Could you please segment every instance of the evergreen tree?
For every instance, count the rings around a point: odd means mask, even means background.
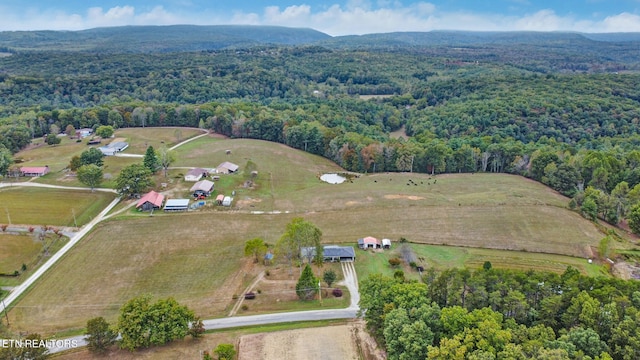
[[[158,169],[160,166],[158,158],[154,149],[152,146],[149,146],[146,151],[143,161],[145,167],[151,171],[151,173],[155,173]]]
[[[314,298],[316,293],[319,291],[319,286],[318,279],[314,275],[312,270],[309,264],[306,265],[302,273],[296,286],[296,293],[301,300],[310,300]]]

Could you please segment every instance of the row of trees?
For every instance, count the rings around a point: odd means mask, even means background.
[[[198,339],[204,332],[204,326],[201,320],[195,316],[193,312],[185,306],[180,304],[173,298],[162,299],[152,302],[150,297],[145,295],[131,299],[121,308],[117,326],[113,327],[102,317],[91,319],[87,322],[86,332],[88,347],[94,353],[104,353],[111,346],[117,342],[121,348],[133,351],[140,348],[162,345],[172,341],[182,339],[189,335]]]
[[[640,285],[636,282],[605,278],[593,278],[580,275],[575,269],[569,268],[561,275],[547,272],[498,270],[489,268],[475,271],[464,269],[452,269],[441,272],[430,269],[423,278],[424,282],[405,282],[402,277],[388,278],[381,275],[373,275],[362,281],[360,287],[362,312],[370,331],[387,350],[390,359],[479,359],[511,358],[516,359],[634,359],[639,357]]]

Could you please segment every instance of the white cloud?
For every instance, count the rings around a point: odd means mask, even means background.
[[[640,16],[632,13],[611,14],[607,16],[593,16],[587,19],[578,18],[573,15],[559,15],[550,9],[518,16],[509,16],[496,13],[444,12],[431,2],[419,2],[404,6],[399,0],[348,0],[346,5],[328,4],[319,10],[304,4],[285,7],[267,6],[258,12],[240,12],[225,14],[212,10],[202,10],[198,13],[175,13],[160,6],[147,10],[140,10],[128,4],[107,9],[92,7],[81,14],[31,8],[19,10],[0,7],[0,30],[35,30],[39,29],[74,30],[96,27],[128,25],[204,24],[231,24],[276,25],[296,27],[308,27],[334,35],[360,34],[400,31],[459,30],[509,31],[514,30],[604,32],[640,32]],[[523,3],[528,0],[512,0],[514,4]]]

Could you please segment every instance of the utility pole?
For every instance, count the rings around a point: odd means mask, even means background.
[[[7,326],[11,325],[9,323],[9,321],[7,309],[3,298],[2,302],[5,315],[7,323]]]
[[[307,149],[307,146],[308,140],[304,140],[303,143],[304,141],[304,150],[306,153]]]
[[[72,209],[72,213],[74,221],[74,227],[76,228],[78,227],[77,224],[75,213],[75,211],[73,207]]]
[[[322,306],[321,290],[321,283],[319,279],[318,285],[319,293],[319,297],[320,305]]]
[[[5,208],[8,220],[9,225],[11,225],[11,221],[10,214],[8,208]]]
[[[411,168],[410,172],[412,173],[413,171],[413,167],[414,159],[415,155],[412,155],[411,160]]]

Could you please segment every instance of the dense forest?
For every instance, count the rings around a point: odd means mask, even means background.
[[[570,267],[563,274],[529,271],[493,270],[490,263],[480,270],[452,269],[440,272],[430,269],[422,277],[423,282],[405,281],[403,272],[398,270],[393,278],[374,274],[361,282],[361,307],[367,309],[363,314],[370,332],[385,347],[389,359],[613,359],[636,359],[640,357],[640,282],[587,277]]]
[[[0,33],[0,42],[7,52],[0,59],[0,153],[5,160],[28,144],[33,138],[75,127],[185,126],[206,128],[231,137],[246,137],[274,141],[329,158],[350,171],[367,172],[402,171],[437,173],[454,172],[504,172],[524,175],[542,182],[573,199],[570,205],[592,219],[600,218],[614,224],[627,219],[632,230],[640,232],[640,101],[640,62],[637,53],[640,36],[530,33],[467,33],[461,32],[403,33],[334,38],[310,30],[277,28],[223,27],[217,29],[192,27],[134,27],[60,34],[56,32]],[[192,51],[194,44],[185,39],[190,31],[204,50]],[[186,43],[179,52],[160,45]],[[109,44],[108,51],[98,51],[98,44]],[[126,39],[141,48],[134,52]],[[0,166],[6,175],[9,166]]]

